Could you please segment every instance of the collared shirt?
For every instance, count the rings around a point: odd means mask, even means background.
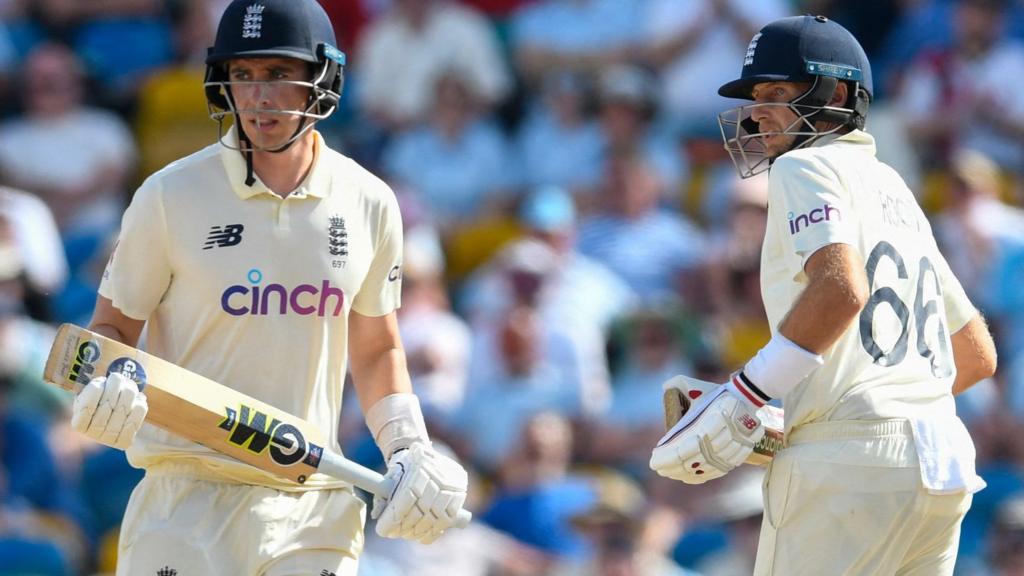
[[[762,252],[761,275],[762,294],[772,331],[776,331],[809,281],[803,269],[810,256],[826,245],[841,243],[855,248],[865,263],[871,295],[865,309],[824,356],[825,363],[784,398],[787,432],[803,423],[824,420],[872,419],[919,416],[952,407],[951,388],[955,375],[950,337],[977,313],[937,247],[928,221],[898,173],[876,159],[874,140],[868,133],[855,130],[845,135],[823,138],[810,147],[789,152],[777,158],[770,171],[768,223]]]
[[[117,248],[105,272],[99,291],[127,316],[147,321],[147,351],[318,425],[335,451],[347,360],[349,315],[352,310],[371,317],[392,313],[400,304],[402,225],[396,199],[388,186],[351,160],[327,148],[319,134],[314,132],[316,151],[313,167],[298,188],[282,199],[257,178],[251,187],[245,184],[246,168],[242,153],[216,143],[161,170],[142,184],[125,214]],[[199,474],[286,489],[295,487],[266,473],[146,425],[127,454],[133,465],[146,467],[168,462],[193,464]],[[305,488],[340,484],[317,474],[305,484]],[[238,136],[232,131],[226,137],[233,145]]]

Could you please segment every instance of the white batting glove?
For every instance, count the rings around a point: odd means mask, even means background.
[[[105,445],[124,450],[130,446],[148,411],[148,405],[145,395],[140,391],[136,382],[116,372],[107,377],[99,377],[92,380],[78,393],[74,401],[71,423],[72,428],[92,439]]]
[[[416,442],[407,449],[396,452],[389,460],[386,478],[397,478],[398,482],[390,498],[375,497],[371,517],[377,520],[376,531],[379,536],[390,538],[404,538],[428,544],[435,540],[447,529],[454,525],[458,512],[462,509],[468,491],[468,475],[459,463],[435,450],[429,443]]]
[[[764,436],[764,428],[756,413],[756,408],[727,385],[722,385],[703,395],[671,429],[661,438],[652,452],[650,468],[662,476],[678,480],[688,484],[700,484],[724,475],[744,462],[753,450],[754,445]]]

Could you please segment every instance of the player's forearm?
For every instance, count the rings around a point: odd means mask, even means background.
[[[867,300],[868,292],[866,281],[853,274],[848,274],[840,268],[812,279],[779,327],[779,332],[804,349],[817,354],[824,354],[838,340],[860,313]]]
[[[990,377],[995,373],[997,366],[997,359],[995,346],[984,319],[980,314],[969,321],[966,325],[951,336],[954,360],[957,372],[952,391],[954,395],[962,393],[982,379]]]
[[[386,396],[399,393],[411,393],[412,388],[405,357],[404,350],[400,348],[392,348],[380,352],[368,358],[360,359],[353,357],[351,368],[354,386],[361,406],[365,414],[378,401]]]

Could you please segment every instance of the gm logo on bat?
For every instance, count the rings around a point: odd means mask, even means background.
[[[230,432],[228,441],[258,456],[268,450],[271,460],[282,466],[290,466],[301,462],[314,468],[318,468],[324,448],[312,443],[308,443],[297,426],[273,418],[268,422],[268,415],[243,404],[237,410],[229,407],[225,407],[225,418],[217,427]],[[306,475],[300,475],[297,479],[299,483],[305,483]]]
[[[76,356],[67,377],[69,380],[77,383],[86,384],[90,381],[95,370],[95,362],[100,358],[100,348],[97,343],[91,340],[86,340],[79,343],[76,352]]]

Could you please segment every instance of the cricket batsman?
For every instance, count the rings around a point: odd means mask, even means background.
[[[687,423],[667,433],[653,450],[650,465],[658,474],[693,484],[723,476],[745,460],[765,430],[754,412],[772,399],[781,399],[785,409],[785,446],[768,466],[764,488],[764,514],[754,574],[783,576],[860,575],[951,575],[954,569],[961,521],[984,482],[975,472],[975,448],[955,409],[953,396],[996,371],[995,348],[987,328],[937,248],[928,221],[899,174],[876,158],[874,140],[864,129],[872,94],[871,70],[862,47],[844,27],[822,16],[798,16],[774,21],[752,36],[739,78],[720,87],[720,95],[752,101],[718,116],[726,147],[742,177],[769,170],[768,224],[761,257],[761,292],[772,331],[771,341],[725,383],[692,406]]]
[[[467,473],[458,463],[432,448],[410,380],[396,322],[402,275],[402,226],[396,198],[388,186],[352,160],[328,148],[314,125],[334,112],[341,94],[345,55],[337,49],[331,22],[316,0],[234,0],[224,12],[208,55],[205,89],[212,116],[222,128],[219,142],[172,164],[145,180],[124,215],[119,242],[104,273],[90,329],[134,347],[145,328],[149,352],[318,425],[336,451],[343,385],[348,367],[369,427],[388,464],[388,476],[399,479],[391,498],[375,498],[372,510],[379,535],[431,542],[452,526],[467,494]],[[226,574],[278,576],[354,576],[364,540],[365,505],[348,484],[317,473],[300,486],[142,423],[147,411],[145,395],[134,382],[115,374],[94,379],[75,397],[72,427],[100,442],[126,450],[130,463],[147,471],[131,497],[120,532],[117,575],[222,576]]]

